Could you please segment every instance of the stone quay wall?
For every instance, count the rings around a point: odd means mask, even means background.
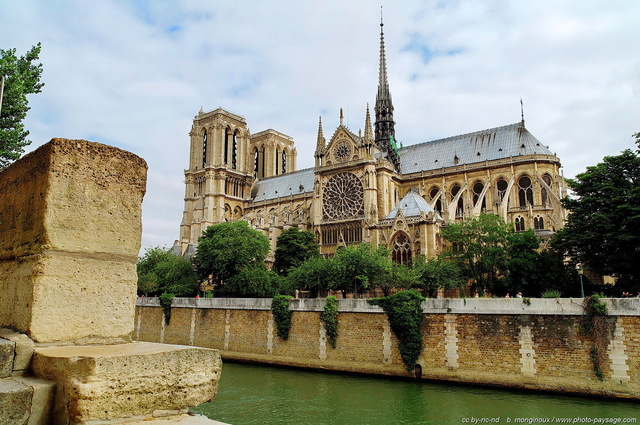
[[[382,309],[363,300],[339,300],[338,335],[336,349],[327,344],[323,323],[319,317],[326,301],[318,299],[295,299],[291,301],[292,321],[289,339],[285,341],[277,337],[275,324],[270,308],[272,299],[209,299],[177,298],[173,300],[170,321],[167,325],[157,298],[139,298],[136,309],[134,338],[143,341],[200,346],[219,349],[223,359],[368,374],[415,377],[428,379],[634,399],[640,399],[640,299],[608,299],[610,334],[602,368],[603,380],[596,378],[590,353],[594,342],[592,335],[584,335],[580,330],[583,319],[582,299],[531,299],[528,305],[521,299],[429,299],[423,302],[423,350],[417,370],[408,372],[401,359],[396,338]]]

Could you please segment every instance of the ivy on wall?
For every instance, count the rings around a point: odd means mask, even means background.
[[[592,362],[594,373],[601,382],[604,377],[602,367],[606,360],[605,355],[609,341],[610,331],[610,327],[608,319],[608,310],[606,302],[602,301],[600,295],[595,294],[583,300],[584,314],[582,329],[583,334],[592,336],[593,344],[589,354]]]
[[[425,298],[415,291],[410,290],[401,292],[385,297],[368,300],[369,304],[377,305],[383,308],[388,317],[391,329],[399,340],[399,350],[406,367],[409,372],[414,370],[418,359],[422,351],[423,346],[422,339],[422,324],[424,317],[421,304]]]
[[[325,328],[328,341],[334,349],[336,347],[336,342],[338,334],[337,330],[338,322],[338,303],[335,296],[328,296],[325,304],[323,313],[321,313],[321,319],[324,323]]]
[[[275,295],[273,298],[271,307],[277,330],[277,335],[284,340],[288,340],[291,322],[292,313],[289,308],[289,302],[293,297],[286,295]]]
[[[168,325],[170,321],[171,315],[171,307],[172,301],[175,296],[174,294],[162,293],[159,298],[159,303],[163,309],[165,324]]]

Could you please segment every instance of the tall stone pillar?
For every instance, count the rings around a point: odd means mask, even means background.
[[[0,173],[0,303],[0,325],[9,326],[27,334],[37,342],[130,339],[136,298],[136,264],[141,238],[141,202],[145,192],[147,165],[145,161],[133,154],[113,147],[81,140],[54,139]]]

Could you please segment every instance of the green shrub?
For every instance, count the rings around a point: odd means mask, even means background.
[[[272,311],[276,325],[277,331],[277,335],[284,340],[288,339],[291,323],[292,313],[289,308],[289,302],[293,297],[286,295],[275,295],[272,300]]]
[[[545,290],[541,295],[542,298],[559,298],[562,296],[561,295],[560,291],[556,290]]]
[[[406,367],[408,371],[413,371],[423,348],[422,339],[422,324],[424,317],[421,304],[425,298],[415,291],[410,290],[396,293],[387,297],[368,300],[370,304],[381,306],[387,315],[392,330],[399,340],[399,350]]]
[[[321,313],[321,319],[324,323],[327,337],[328,341],[334,349],[336,347],[336,342],[338,334],[337,330],[338,322],[338,304],[335,296],[329,296],[327,298],[323,313]]]
[[[601,300],[601,295],[595,294],[583,300],[584,314],[581,330],[585,335],[591,335],[593,343],[590,352],[590,356],[594,373],[601,382],[604,377],[602,366],[606,360],[605,355],[609,342],[609,334],[610,332],[608,318],[608,310],[606,302]]]
[[[171,316],[171,307],[172,301],[175,296],[174,294],[166,293],[162,293],[159,298],[159,300],[160,304],[163,309],[165,324],[169,324]]]

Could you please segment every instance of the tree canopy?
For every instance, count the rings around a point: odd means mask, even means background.
[[[299,266],[310,258],[320,256],[319,246],[312,232],[306,231],[301,231],[295,226],[284,231],[278,238],[276,243],[275,258],[273,268],[274,271],[281,275],[287,275],[289,270]]]
[[[451,243],[449,256],[457,262],[461,269],[463,276],[473,280],[475,286],[482,293],[487,290],[494,294],[499,287],[506,270],[508,257],[507,252],[509,236],[513,228],[499,216],[492,214],[481,214],[480,216],[454,223],[442,228],[442,236]]]
[[[158,295],[164,293],[172,294],[176,296],[195,296],[199,287],[196,276],[191,263],[189,260],[175,254],[166,249],[156,247],[146,250],[144,255],[139,259],[137,264],[138,282],[138,293],[141,295]]]
[[[24,56],[18,57],[16,53],[16,49],[0,50],[0,80],[4,75],[4,87],[0,107],[0,169],[4,168],[13,161],[19,158],[24,151],[24,147],[31,143],[27,138],[29,131],[25,130],[23,122],[29,109],[27,95],[41,92],[43,85],[40,81],[43,68],[41,63],[37,63],[41,48],[40,42],[29,50]]]
[[[640,289],[640,201],[640,156],[628,148],[619,155],[605,157],[602,162],[594,166],[587,167],[586,171],[567,181],[574,195],[564,199],[563,204],[570,212],[566,225],[554,238],[553,245],[575,261],[586,264],[591,270],[603,275],[614,275],[618,277],[620,287],[636,291]],[[640,132],[636,136],[636,142],[640,147]]]
[[[230,284],[232,278],[247,268],[264,268],[264,260],[269,251],[269,240],[260,232],[253,229],[244,220],[235,222],[226,222],[208,227],[200,238],[193,261],[199,278],[203,280],[211,280],[218,290],[224,290],[224,286]],[[246,275],[243,279],[255,280],[255,273],[251,276]]]

